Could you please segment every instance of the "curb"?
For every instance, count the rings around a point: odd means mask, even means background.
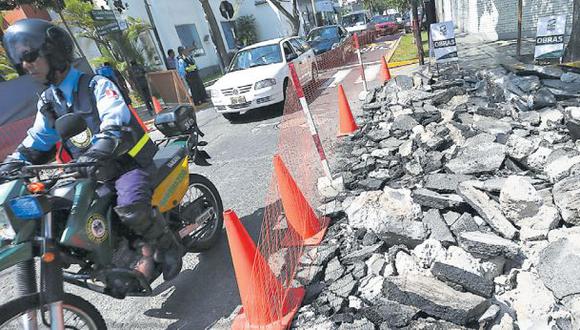
[[[411,60],[401,61],[388,63],[390,69],[391,68],[395,68],[409,65],[419,63],[419,60],[417,59],[413,59]]]

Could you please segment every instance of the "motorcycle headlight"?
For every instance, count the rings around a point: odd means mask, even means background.
[[[256,90],[264,88],[269,87],[276,85],[276,80],[274,79],[263,79],[265,80],[258,81],[255,85],[254,89]]]
[[[0,207],[0,240],[12,240],[15,238],[16,234],[12,226],[4,207]]]

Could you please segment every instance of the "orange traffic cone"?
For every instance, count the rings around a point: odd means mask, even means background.
[[[159,113],[163,110],[163,106],[162,108],[161,104],[158,99],[154,96],[152,96],[152,100],[155,112],[156,113],[158,114]]]
[[[339,85],[338,88],[339,94],[338,92],[339,100],[339,128],[338,137],[352,134],[358,127],[353,117],[348,100],[347,99],[342,85]]]
[[[385,56],[381,57],[381,79],[383,84],[389,81],[391,78],[390,70],[389,69],[388,64],[386,61]]]
[[[329,221],[328,218],[322,218],[320,221],[290,174],[279,155],[275,155],[273,162],[279,191],[286,218],[289,226],[299,235],[300,239],[296,239],[291,235],[287,235],[284,242],[284,246],[301,246],[316,245],[321,242],[326,232]]]
[[[272,272],[267,262],[257,249],[254,243],[237,216],[232,210],[226,210],[224,214],[224,219],[229,246],[243,308],[233,321],[232,329],[287,329],[300,306],[305,293],[304,287],[284,289]]]

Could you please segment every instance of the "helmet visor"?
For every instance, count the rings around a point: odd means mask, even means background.
[[[23,60],[29,61],[34,60],[41,55],[40,51],[46,40],[46,32],[42,30],[35,30],[27,29],[23,26],[17,24],[10,27],[5,33],[3,40],[4,47],[9,58],[13,65],[21,65]]]

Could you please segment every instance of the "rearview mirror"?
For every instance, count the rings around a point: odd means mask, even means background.
[[[85,121],[80,114],[70,113],[62,116],[57,119],[55,123],[55,128],[59,135],[64,141],[72,137],[79,135],[87,130],[87,125]]]
[[[290,62],[298,58],[298,55],[294,53],[290,54],[289,53],[286,57],[287,62]]]

